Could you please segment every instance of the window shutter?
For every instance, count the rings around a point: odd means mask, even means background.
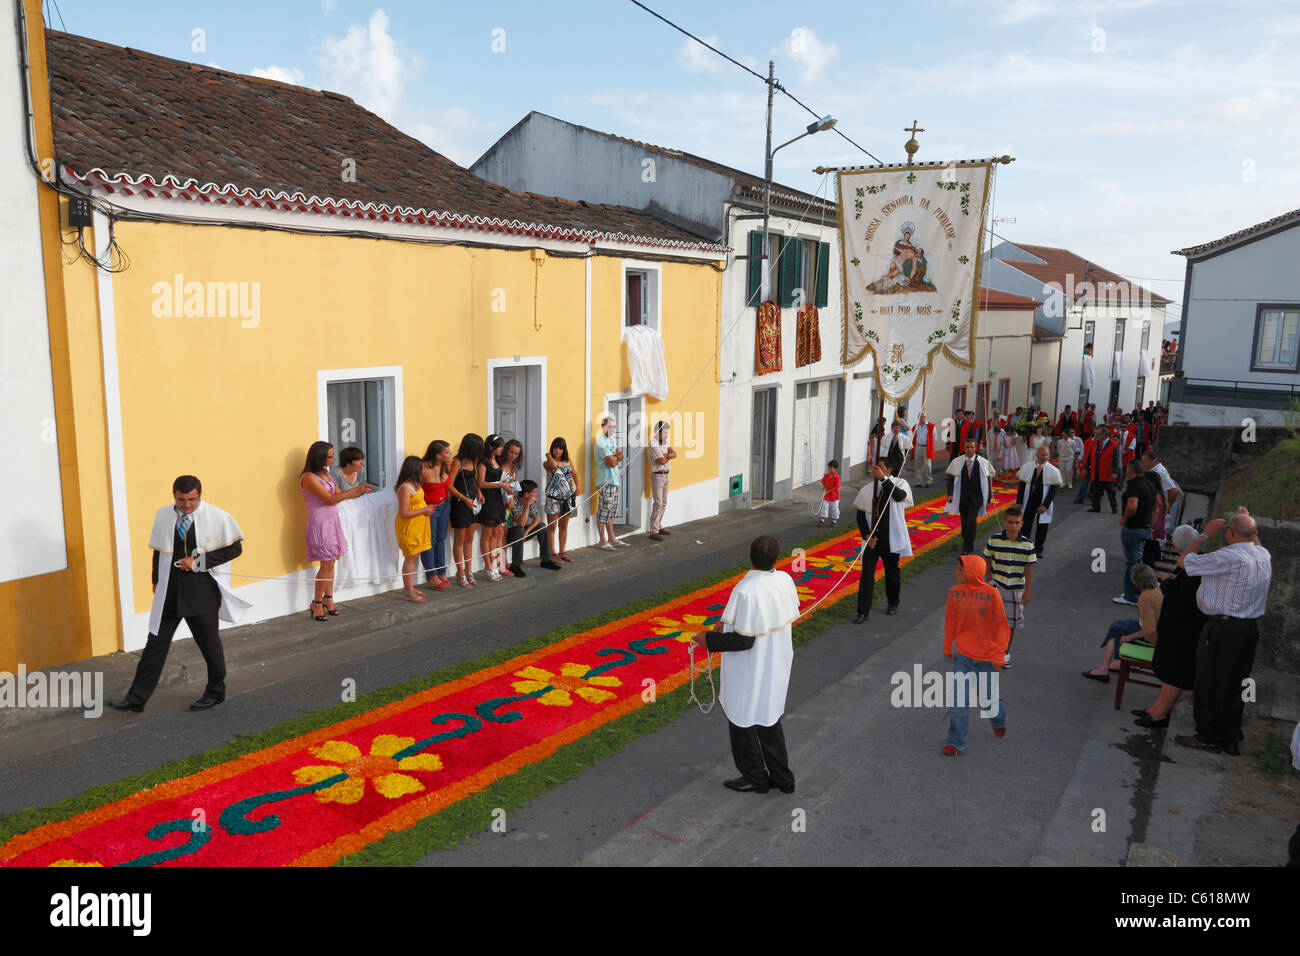
[[[817,282],[816,305],[820,308],[826,307],[828,303],[829,273],[830,247],[828,243],[823,242],[818,244],[818,259]]]
[[[802,243],[795,239],[783,238],[780,243],[781,254],[780,263],[780,292],[778,302],[783,307],[788,307],[794,305],[794,289],[799,286],[801,279],[801,251]]]
[[[756,258],[750,258],[748,262],[746,306],[758,306],[761,290],[761,279],[764,260]],[[762,255],[762,230],[751,230],[749,234],[748,250],[751,257]]]

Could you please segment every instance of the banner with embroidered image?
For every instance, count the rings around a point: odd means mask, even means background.
[[[910,395],[941,351],[959,366],[971,366],[975,325],[974,309],[980,274],[981,241],[993,161],[959,163],[877,167],[838,171],[845,306],[842,360],[849,366],[871,352],[877,365],[877,387],[885,399],[899,403]]]

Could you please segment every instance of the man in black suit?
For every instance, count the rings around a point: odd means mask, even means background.
[[[880,458],[873,469],[873,480],[860,491],[855,503],[856,520],[865,545],[858,591],[856,625],[867,621],[873,600],[875,567],[879,561],[884,566],[887,614],[896,614],[901,598],[901,574],[899,564],[900,555],[911,555],[910,538],[906,529],[905,506],[910,500],[910,487],[900,478],[893,478],[894,466],[901,463],[901,456],[896,453],[896,458]]]
[[[150,620],[150,634],[133,682],[124,700],[108,703],[113,709],[141,713],[160,679],[173,637],[182,619],[187,623],[207,666],[207,684],[203,695],[188,708],[195,711],[210,709],[225,700],[226,671],[218,624],[219,616],[231,621],[247,604],[225,589],[210,572],[242,554],[242,534],[231,516],[201,500],[201,483],[197,477],[183,474],[173,484],[174,505],[164,506],[156,515],[149,545],[154,549],[152,576],[155,594]]]
[[[991,479],[994,473],[991,464],[977,453],[977,439],[967,437],[964,442],[964,456],[951,461],[946,469],[947,481],[947,514],[960,514],[963,543],[962,555],[974,553],[975,540],[978,522],[985,514],[991,499]]]

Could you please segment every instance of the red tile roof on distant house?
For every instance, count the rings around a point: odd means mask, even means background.
[[[1172,254],[1190,257],[1195,257],[1207,252],[1229,247],[1239,241],[1277,229],[1300,224],[1300,208],[1289,212],[1207,243],[1178,250],[1174,250]]]
[[[1162,306],[1168,304],[1169,300],[1137,284],[1066,249],[1020,243],[1011,243],[1025,253],[1044,261],[1036,262],[1010,257],[1015,254],[1010,252],[998,254],[997,258],[1018,270],[1046,284],[1053,283],[1073,300],[1129,303],[1130,302]],[[1072,280],[1073,285],[1088,283],[1080,296],[1066,286]]]
[[[980,310],[1034,310],[1044,302],[997,290],[982,288],[979,294],[978,303]]]
[[[114,192],[348,217],[339,228],[357,230],[356,220],[410,223],[587,243],[603,241],[722,254],[726,248],[638,210],[523,193],[486,182],[342,95],[215,69],[55,31],[46,31],[56,155],[67,177]],[[355,164],[355,182],[343,178],[349,160]]]

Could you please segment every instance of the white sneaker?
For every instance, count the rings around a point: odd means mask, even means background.
[[[1113,598],[1113,602],[1122,605],[1137,606],[1137,602],[1129,600],[1124,595]]]
[[[1008,652],[1004,656],[1004,669],[1010,667],[1012,662],[1011,660],[1011,656]]]

